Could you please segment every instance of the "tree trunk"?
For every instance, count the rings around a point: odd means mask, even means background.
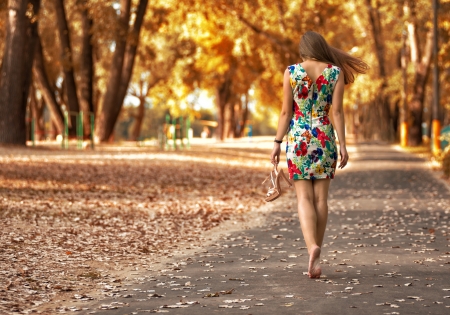
[[[221,86],[216,89],[216,103],[218,111],[218,125],[216,129],[216,138],[220,140],[224,140],[225,136],[226,114],[227,105],[228,105],[231,94],[231,80],[227,79]]]
[[[239,96],[235,98],[232,114],[232,119],[231,130],[230,135],[234,138],[238,138],[242,137],[243,133],[243,129],[245,128],[245,122],[247,114],[247,95],[244,95],[245,99],[245,102],[242,101],[242,95],[239,95]]]
[[[248,91],[245,95],[245,98],[244,107],[242,111],[242,119],[241,124],[240,135],[238,136],[242,137],[245,136],[245,128],[248,117],[249,110],[248,109]]]
[[[43,98],[49,109],[51,116],[51,118],[56,127],[57,131],[62,135],[64,127],[63,115],[60,107],[56,100],[55,94],[52,89],[45,71],[44,60],[40,38],[38,36],[37,44],[35,50],[35,55],[33,67],[33,72],[35,80],[38,85]]]
[[[216,103],[218,111],[218,125],[216,129],[215,136],[218,139],[223,141],[227,134],[226,126],[227,124],[226,115],[227,117],[227,108],[232,98],[232,79],[237,67],[236,60],[232,60],[230,63],[230,67],[228,71],[224,75],[224,81],[216,89]]]
[[[118,93],[116,100],[116,105],[119,109],[119,113],[123,103],[123,101],[126,95],[130,79],[131,79],[134,64],[137,48],[139,41],[139,36],[141,28],[145,14],[148,2],[148,0],[140,0],[137,11],[136,15],[136,19],[134,23],[126,49],[121,77],[119,86]]]
[[[366,4],[368,9],[369,19],[371,25],[372,35],[374,40],[376,56],[377,56],[379,77],[383,80],[380,88],[381,92],[377,97],[374,103],[379,109],[379,123],[376,127],[379,132],[381,132],[380,137],[384,140],[390,140],[393,138],[392,131],[392,125],[391,123],[392,119],[390,109],[390,105],[389,96],[385,94],[385,90],[387,87],[387,77],[385,57],[385,43],[382,32],[381,19],[379,13],[379,8],[378,1],[375,1],[375,7],[372,6],[372,0],[366,0]]]
[[[27,75],[31,69],[26,69],[30,64],[27,59],[32,58],[33,51],[26,51],[27,45],[27,38],[31,33],[27,33],[28,19],[26,13],[28,0],[9,0],[7,7],[8,12],[6,24],[6,35],[4,52],[1,71],[0,75],[2,79],[0,83],[0,143],[26,145],[26,124],[25,120],[26,112],[26,101],[29,91],[29,86],[24,87],[27,83]]]
[[[82,39],[82,44],[80,68],[80,79],[79,83],[80,95],[80,107],[83,112],[84,130],[84,135],[90,135],[91,130],[90,127],[90,113],[94,113],[93,98],[93,82],[94,72],[93,57],[92,34],[91,32],[93,24],[93,20],[89,16],[87,5],[87,0],[83,0],[80,6],[81,15]]]
[[[236,118],[238,115],[237,111],[236,104],[235,102],[230,102],[228,108],[228,120],[227,124],[228,128],[226,135],[230,138],[234,138],[235,137],[236,123]]]
[[[121,107],[117,106],[117,100],[119,87],[121,82],[122,72],[124,61],[124,56],[126,48],[131,0],[120,0],[121,13],[118,22],[118,32],[115,44],[115,50],[113,56],[109,73],[110,73],[106,90],[100,110],[97,116],[97,122],[95,128],[96,137],[100,141],[108,141],[113,132],[114,126],[119,115]]]
[[[26,108],[28,101],[28,97],[30,89],[32,78],[32,67],[34,59],[34,53],[38,38],[38,15],[40,7],[41,0],[28,0],[28,5],[32,5],[32,15],[28,16],[26,30],[26,34],[25,51],[28,52],[25,57],[23,61],[24,65],[24,71],[23,76],[24,80],[23,87],[23,93],[22,106]]]
[[[384,79],[386,77],[385,62],[385,50],[383,38],[382,34],[381,23],[379,13],[378,2],[377,0],[375,9],[372,5],[372,0],[366,0],[371,27],[372,33],[374,40],[375,46],[375,50],[378,62],[379,67],[379,76]]]
[[[422,142],[422,117],[424,104],[425,90],[425,86],[428,78],[431,60],[433,35],[432,30],[430,30],[427,35],[427,42],[426,42],[424,55],[421,61],[416,68],[415,76],[413,86],[413,96],[408,106],[409,110],[410,129],[408,136],[408,144],[411,146],[419,146]]]
[[[233,138],[239,138],[240,132],[240,128],[241,124],[240,123],[241,116],[242,106],[241,100],[238,98],[235,103],[233,107],[234,107],[233,120],[233,127],[232,125],[233,135],[232,133]]]
[[[217,127],[215,131],[215,138],[221,140],[223,140],[223,134],[225,122],[225,105],[226,105],[221,99],[221,92],[220,88],[216,88],[216,96],[217,116],[218,114],[217,123],[218,123]]]
[[[415,2],[413,1],[408,1],[407,4],[410,10],[410,16],[407,25],[410,42],[411,60],[415,66],[415,74],[413,86],[413,97],[408,105],[409,113],[409,121],[408,144],[411,146],[419,146],[422,142],[422,117],[424,104],[425,86],[428,78],[431,61],[433,37],[433,31],[431,28],[427,34],[427,38],[423,52],[421,50],[419,46],[416,17]]]
[[[64,76],[65,92],[67,97],[68,111],[78,113],[80,109],[78,100],[76,84],[74,76],[72,53],[69,31],[66,16],[64,5],[64,0],[54,0],[54,4],[57,18],[57,24],[59,33],[61,54],[61,62],[63,69]],[[74,115],[70,115],[71,119],[71,127],[69,132],[72,136],[76,134],[76,118]]]
[[[407,70],[407,46],[406,35],[404,32],[402,35],[402,44],[400,61],[400,65],[402,73],[402,79],[403,83],[401,95],[401,107],[399,112],[400,134],[400,144],[402,147],[406,147],[408,143],[407,144],[408,134],[408,121],[407,108],[408,104],[407,103],[408,85]]]
[[[36,89],[32,83],[30,91],[30,104],[31,116],[35,121],[35,138],[39,141],[44,139],[45,130],[45,126],[43,116],[43,111],[44,107],[43,104],[42,99],[38,100],[36,96]]]
[[[140,96],[139,98],[140,102],[138,108],[138,113],[134,116],[135,118],[135,122],[134,124],[132,133],[131,138],[132,141],[137,141],[140,135],[141,129],[142,129],[142,125],[145,114],[145,96]]]
[[[146,85],[145,92],[144,91],[144,80],[141,79],[139,83],[139,93],[132,93],[132,95],[139,98],[140,104],[139,102],[138,113],[134,115],[135,121],[131,137],[131,141],[137,141],[141,133],[142,125],[145,115],[145,100],[149,93],[152,88],[160,81],[167,77],[167,71],[166,74],[160,75],[151,75],[149,80]]]

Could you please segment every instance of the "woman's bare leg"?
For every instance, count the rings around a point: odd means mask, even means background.
[[[328,215],[328,206],[327,202],[328,196],[328,192],[331,180],[329,179],[318,179],[313,181],[314,199],[314,203],[316,211],[317,220],[316,235],[316,241],[318,246],[321,247],[323,242],[327,223]]]
[[[313,181],[309,180],[295,180],[294,183],[297,196],[298,204],[298,211],[299,219],[303,235],[308,249],[308,254],[313,246],[317,246],[316,233],[317,235],[317,217],[314,202],[314,198]]]
[[[329,179],[319,179],[314,181],[308,180],[299,180],[294,182],[298,201],[298,208],[299,218],[303,235],[307,246],[310,257],[309,261],[308,274],[310,278],[319,278],[321,274],[320,262],[321,244],[322,246],[326,226],[328,213],[327,198],[330,181]]]
[[[314,201],[314,196],[313,181],[309,180],[298,180],[294,182],[298,201],[298,211],[301,228],[307,247],[310,258],[309,256],[308,276],[311,278],[316,278],[320,277],[321,271],[319,263],[320,259],[320,248],[317,244],[317,216]]]

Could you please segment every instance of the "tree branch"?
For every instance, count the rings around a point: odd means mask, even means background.
[[[282,38],[282,40],[280,40],[275,36],[269,32],[262,29],[253,24],[241,15],[237,14],[237,18],[248,27],[254,31],[254,32],[262,35],[265,37],[274,44],[281,48],[284,51],[288,53],[292,53],[292,49],[293,44],[291,40],[287,38]]]

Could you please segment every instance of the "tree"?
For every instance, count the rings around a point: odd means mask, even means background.
[[[116,108],[121,108],[122,104],[127,92],[128,87],[133,70],[137,49],[139,41],[139,36],[143,22],[146,11],[148,0],[141,0],[138,6],[135,21],[131,30],[126,48],[123,67],[120,81],[119,86],[119,90],[117,91]]]
[[[368,12],[371,29],[375,47],[375,53],[378,63],[378,75],[381,80],[380,93],[376,94],[372,106],[376,106],[379,110],[380,114],[376,116],[380,118],[377,126],[383,140],[390,140],[393,138],[392,131],[391,113],[389,101],[389,95],[387,95],[386,90],[389,78],[386,70],[385,53],[385,44],[379,6],[379,1],[375,0],[375,7],[372,0],[366,0],[366,5]]]
[[[34,60],[33,69],[34,79],[50,112],[52,122],[56,127],[58,133],[62,135],[64,128],[63,115],[60,106],[57,101],[53,90],[50,84],[45,68],[45,64],[42,47],[39,35],[37,43],[35,50],[35,56]]]
[[[87,2],[87,0],[81,0],[78,7],[80,12],[81,17],[82,39],[82,43],[80,61],[80,78],[79,82],[80,100],[80,109],[84,112],[83,122],[89,122],[90,118],[89,113],[95,113],[94,104],[94,93],[93,89],[94,71],[92,36],[93,21],[89,13]],[[89,123],[84,123],[84,134],[88,136],[91,132]]]
[[[97,114],[97,122],[95,128],[95,133],[98,140],[103,141],[108,140],[113,130],[118,111],[115,105],[116,104],[117,92],[119,88],[123,65],[124,56],[126,48],[126,39],[128,31],[128,27],[130,11],[131,0],[120,0],[120,15],[118,21],[116,33],[115,47],[110,69],[110,74],[108,79],[107,88],[103,97],[103,101],[98,113]]]
[[[36,140],[44,140],[44,131],[45,127],[43,114],[44,108],[44,103],[42,97],[39,101],[36,96],[36,89],[34,85],[34,84],[31,85],[30,94],[30,101],[29,105],[30,105],[31,116],[35,121],[35,128]]]
[[[67,111],[78,113],[80,109],[77,92],[77,89],[74,74],[73,59],[72,46],[71,48],[70,36],[64,5],[64,0],[55,0],[54,3],[57,20],[57,25],[59,33],[61,56],[61,61],[64,77],[64,91],[66,95],[66,101],[68,105]],[[70,114],[70,134],[75,135],[76,131],[76,116]]]
[[[448,53],[450,45],[450,23],[447,22],[450,21],[450,2],[441,0],[439,6],[438,14],[439,32],[439,38],[438,42],[439,46],[438,61],[440,69],[440,82],[441,86],[440,91],[440,98],[442,107],[441,112],[442,110],[443,117],[442,122],[444,126],[450,125],[450,93],[446,92],[450,89],[450,72],[447,70],[450,69],[450,56]]]
[[[40,5],[40,0],[8,0],[8,12],[7,31],[5,43],[5,51],[3,57],[0,73],[0,143],[15,144],[19,144],[24,145],[26,141],[26,128],[25,123],[26,107],[30,86],[30,79],[34,53],[35,37],[37,33],[37,15]]]
[[[408,105],[409,113],[409,123],[408,144],[411,146],[416,146],[422,144],[422,131],[423,113],[425,93],[425,87],[428,79],[432,53],[433,33],[431,27],[426,34],[426,41],[424,47],[420,47],[418,25],[418,19],[416,9],[416,1],[408,0],[406,3],[407,14],[409,10],[409,16],[407,16],[407,25],[411,56],[411,60],[414,66],[414,77],[412,97]]]
[[[367,138],[391,139],[397,128],[398,105],[402,99],[409,105],[410,144],[421,143],[421,122],[430,120],[428,112],[430,53],[427,42],[431,8],[428,0],[354,0],[343,2],[339,0],[304,1],[275,0],[270,2],[227,0],[140,0],[47,0],[42,2],[37,30],[37,0],[0,1],[0,123],[2,133],[24,128],[25,104],[31,101],[30,110],[37,114],[36,106],[42,98],[50,110],[55,128],[61,133],[63,124],[61,105],[72,111],[84,110],[86,123],[89,119],[87,112],[96,112],[96,137],[102,141],[109,140],[126,96],[134,93],[141,102],[137,110],[127,110],[135,113],[133,138],[139,137],[141,126],[149,121],[144,103],[170,109],[171,116],[195,116],[195,95],[207,91],[214,100],[215,114],[219,124],[216,135],[220,139],[242,135],[249,116],[248,103],[256,105],[256,112],[274,114],[281,105],[283,73],[287,66],[301,61],[298,52],[298,41],[304,31],[312,29],[321,33],[330,44],[361,57],[373,67],[345,90],[346,119],[365,126],[361,130]],[[450,45],[449,2],[442,0],[439,20],[441,49],[438,56],[443,92],[448,87],[449,49]],[[26,17],[9,14],[14,5],[24,13]],[[449,93],[441,92],[442,104],[448,107]],[[37,93],[28,98],[31,77]],[[448,123],[450,115],[447,108],[443,115]],[[90,134],[89,125],[85,124],[85,135]],[[402,30],[409,34],[403,42]],[[22,144],[25,138],[24,131],[20,136]],[[33,76],[28,75],[32,63]],[[350,122],[348,131],[355,130]],[[18,23],[16,28],[11,28],[12,23]]]
[[[140,0],[134,24],[129,37],[128,30],[131,0],[121,0],[121,11],[118,23],[118,36],[115,43],[115,49],[111,65],[110,75],[106,91],[104,95],[102,104],[98,114],[98,121],[96,125],[96,137],[101,141],[107,141],[113,133],[113,129],[119,115],[128,86],[130,78],[132,73],[136,51],[139,40],[139,34],[147,7],[148,0]]]

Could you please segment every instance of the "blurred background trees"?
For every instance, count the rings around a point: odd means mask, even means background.
[[[155,137],[166,116],[191,118],[196,137],[206,125],[217,139],[244,136],[250,124],[256,134],[273,134],[281,101],[283,71],[289,65],[300,61],[297,48],[300,37],[307,29],[319,32],[333,45],[367,61],[372,66],[368,74],[357,78],[355,83],[346,87],[345,101],[348,133],[356,134],[361,139],[399,140],[402,123],[408,132],[408,145],[420,145],[429,132],[431,122],[432,84],[429,73],[432,68],[432,13],[431,0],[299,0],[249,1],[227,0],[0,0],[0,143],[24,144],[27,138],[26,125],[34,117],[38,138],[51,138],[62,133],[65,110],[74,113],[82,110],[85,114],[84,134],[89,137],[89,111],[95,114],[95,136],[98,141],[133,140]],[[441,86],[440,103],[440,119],[444,126],[450,124],[450,97],[447,93],[450,73],[449,39],[450,35],[450,0],[440,0],[438,40],[440,44],[438,59]],[[75,120],[69,119],[70,134],[75,135]]]

